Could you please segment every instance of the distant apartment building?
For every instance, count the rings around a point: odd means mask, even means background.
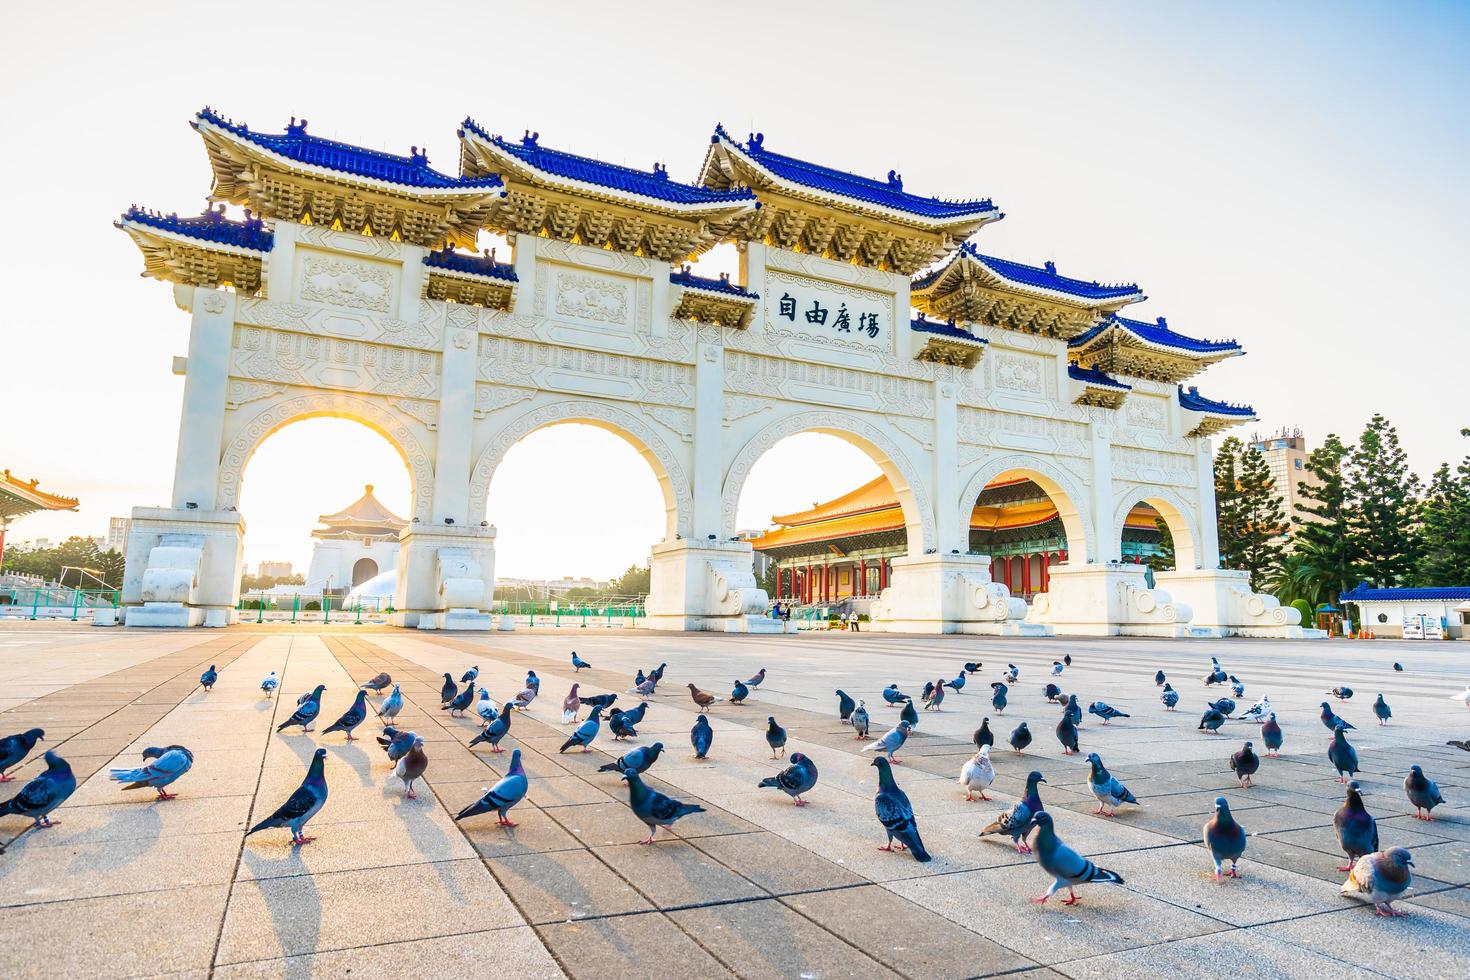
[[[124,517],[111,517],[104,550],[111,550],[126,556],[127,544],[131,529],[132,519]]]
[[[1320,486],[1321,481],[1307,469],[1306,462],[1310,453],[1301,430],[1284,428],[1277,433],[1264,438],[1253,436],[1247,447],[1247,451],[1255,451],[1263,454],[1278,496],[1282,500],[1286,516],[1290,519],[1294,516],[1306,519],[1312,519],[1297,510],[1302,499],[1299,486],[1304,483],[1312,487]]]
[[[291,561],[262,561],[258,565],[258,578],[274,578],[283,579],[291,576],[293,567]]]

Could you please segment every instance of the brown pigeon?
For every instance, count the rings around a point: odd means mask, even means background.
[[[579,684],[574,683],[563,703],[563,723],[568,724],[576,721],[580,709]]]
[[[695,684],[689,682],[688,686],[692,700],[700,707],[701,712],[707,711],[708,708],[724,699],[699,689]]]

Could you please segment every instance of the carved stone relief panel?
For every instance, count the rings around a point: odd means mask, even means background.
[[[237,323],[271,327],[278,330],[367,341],[427,350],[441,350],[445,304],[422,303],[417,320],[409,321],[365,311],[355,311],[241,296],[236,317]]]
[[[439,396],[440,357],[437,353],[243,326],[236,328],[231,374],[239,378],[304,386],[353,390],[388,395],[431,398]]]
[[[399,269],[394,265],[297,248],[297,298],[301,301],[387,314],[394,307]]]
[[[480,380],[511,385],[533,385],[541,388],[628,400],[687,406],[693,402],[693,370],[690,366],[579,348],[560,347],[481,335],[478,372]]]

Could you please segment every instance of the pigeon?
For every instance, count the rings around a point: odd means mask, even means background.
[[[930,701],[934,694],[935,684],[933,681],[926,681],[925,685],[921,693],[921,699],[926,703]]]
[[[171,745],[163,748],[150,747],[143,750],[142,757],[146,760],[153,760],[138,768],[111,768],[108,775],[115,781],[126,784],[121,789],[128,790],[149,787],[156,789],[158,800],[168,800],[176,798],[177,794],[169,794],[164,788],[188,772],[193,763],[193,753],[182,745]]]
[[[315,752],[303,783],[273,814],[255,825],[245,833],[247,837],[262,830],[283,827],[290,827],[292,844],[305,845],[316,838],[304,835],[304,825],[321,810],[328,798],[328,786],[323,774],[327,750],[319,747]]]
[[[506,775],[486,791],[483,796],[460,811],[455,817],[456,821],[494,811],[498,813],[500,827],[514,827],[519,825],[508,818],[508,811],[525,798],[528,790],[528,779],[523,768],[520,749],[515,749],[512,754],[510,765]]]
[[[1070,654],[1066,654],[1063,658],[1063,663],[1067,666],[1071,666],[1072,660]]]
[[[646,715],[648,708],[648,702],[641,702],[637,708],[625,711],[614,709],[609,716],[616,715],[620,720],[618,724],[631,735],[636,735],[635,726],[641,723]]]
[[[662,663],[648,675],[657,683],[661,682],[667,665],[666,663]]]
[[[649,746],[641,746],[611,762],[598,767],[598,772],[624,772],[631,769],[641,774],[645,772],[655,763],[665,747],[662,742],[656,742]]]
[[[1210,734],[1220,734],[1219,730],[1226,720],[1225,715],[1213,706],[1208,706],[1203,713],[1197,730],[1206,731]]]
[[[539,687],[526,686],[512,698],[511,706],[521,710],[528,708],[538,695],[539,691]]]
[[[1229,679],[1233,694],[1238,698],[1244,696],[1245,684],[1233,675],[1229,675]]]
[[[854,710],[850,720],[855,732],[854,739],[859,740],[865,740],[869,739],[870,720],[864,700],[860,699],[857,706]]]
[[[1343,805],[1335,813],[1333,823],[1336,836],[1340,846],[1348,858],[1348,864],[1338,867],[1338,871],[1349,871],[1358,859],[1377,850],[1379,846],[1379,837],[1375,819],[1368,812],[1363,803],[1360,784],[1354,780],[1348,783]]]
[[[579,684],[574,682],[563,703],[563,724],[569,724],[576,721],[580,710],[581,701],[578,694]]]
[[[1355,776],[1358,769],[1358,758],[1356,749],[1346,740],[1344,728],[1338,728],[1334,730],[1332,742],[1328,746],[1327,755],[1339,774],[1338,780],[1341,784],[1347,782],[1347,775]]]
[[[270,698],[279,685],[279,682],[276,671],[269,672],[269,675],[262,679],[260,689],[267,698]]]
[[[771,749],[773,759],[778,758],[778,751],[784,757],[787,738],[786,730],[778,724],[773,716],[768,716],[768,727],[765,734],[766,741]]]
[[[200,676],[200,685],[206,692],[211,691],[217,681],[218,675],[216,665],[211,664],[209,668]]]
[[[477,665],[473,666],[464,673],[461,678],[461,683],[469,683],[474,681],[478,678],[479,669]]]
[[[634,682],[635,688],[645,683],[645,681],[648,679],[641,668],[636,672]]]
[[[1167,679],[1165,673],[1162,669],[1156,671],[1154,679],[1155,684],[1160,687],[1165,685]]]
[[[688,686],[690,693],[691,699],[698,705],[701,712],[705,712],[712,706],[724,700],[724,699],[701,690],[694,683],[689,683]]]
[[[512,712],[515,704],[508,704],[494,720],[468,743],[468,747],[472,748],[477,744],[485,743],[490,745],[492,753],[497,753],[505,751],[499,747],[499,743],[510,730]]]
[[[33,820],[36,829],[49,828],[61,821],[50,819],[49,814],[69,798],[77,787],[77,781],[68,763],[54,751],[47,751],[43,757],[47,765],[45,770],[27,782],[14,797],[0,804],[0,816],[11,815],[27,817]]]
[[[1124,802],[1138,805],[1138,801],[1125,785],[1108,771],[1097,753],[1093,752],[1086,758],[1091,765],[1091,772],[1088,779],[1089,788],[1099,802],[1095,814],[1111,817],[1116,816],[1116,806]]]
[[[989,719],[986,717],[982,719],[981,726],[973,733],[972,740],[977,749],[994,745],[994,735],[989,726]]]
[[[952,681],[945,682],[945,686],[954,691],[958,692],[962,690],[966,683],[966,676],[962,670]]]
[[[1450,696],[1450,700],[1455,700],[1463,702],[1470,709],[1470,684],[1467,684],[1466,689],[1462,692]]]
[[[941,705],[946,696],[946,688],[942,679],[935,686],[933,691],[930,697],[926,699],[925,710],[941,711],[940,705]]]
[[[1034,826],[1036,816],[1045,810],[1039,796],[1038,785],[1046,781],[1040,772],[1033,770],[1028,776],[1024,794],[1014,806],[982,830],[978,836],[1003,835],[1010,837],[1018,854],[1032,851],[1026,837]]]
[[[525,682],[525,687],[529,688],[539,693],[540,679],[533,670],[528,670],[527,676]]]
[[[1237,702],[1230,698],[1221,698],[1213,703],[1213,707],[1228,719],[1234,712],[1237,706]]]
[[[776,775],[762,779],[758,784],[758,788],[776,787],[792,797],[795,806],[806,806],[809,801],[801,799],[801,794],[808,792],[816,785],[818,778],[818,771],[813,761],[803,753],[795,752],[790,757],[791,764]]]
[[[835,693],[838,698],[838,709],[840,719],[845,723],[849,722],[854,710],[856,706],[856,702],[842,690],[838,689]]]
[[[1271,712],[1261,727],[1261,736],[1267,749],[1267,754],[1273,756],[1279,756],[1284,739],[1281,727],[1277,721],[1275,713]]]
[[[367,712],[366,697],[366,690],[359,689],[353,703],[344,714],[330,726],[322,731],[322,735],[338,731],[344,732],[347,741],[357,740],[351,732],[365,720]]]
[[[748,685],[738,680],[733,682],[732,692],[729,698],[730,704],[742,704],[749,695],[750,691]]]
[[[279,732],[293,725],[301,727],[304,734],[312,731],[311,725],[315,720],[320,712],[320,698],[325,689],[325,685],[317,685],[313,692],[309,693],[290,717],[275,729]]]
[[[1392,664],[1392,669],[1397,672],[1401,672],[1404,670],[1403,666],[1400,662],[1396,662]]]
[[[1046,700],[1055,703],[1063,696],[1060,688],[1054,683],[1048,682],[1043,689],[1043,694]]]
[[[1063,672],[1064,666],[1061,661],[1054,661],[1051,670],[1051,676],[1058,676]]]
[[[626,693],[636,694],[641,698],[646,698],[653,694],[656,688],[657,680],[653,678],[646,678],[636,684]]]
[[[1008,682],[1013,684],[1019,679],[1019,669],[1013,664],[1008,664],[1008,668],[1003,675],[1008,681]]]
[[[1062,904],[1073,905],[1079,901],[1074,889],[1076,885],[1094,882],[1100,883],[1125,884],[1121,875],[1098,866],[1063,843],[1055,833],[1051,814],[1044,811],[1034,817],[1037,829],[1035,847],[1038,864],[1054,879],[1046,893],[1032,901],[1043,905],[1059,888],[1066,887],[1070,895]]]
[[[1404,781],[1404,789],[1409,800],[1416,808],[1416,818],[1432,822],[1432,808],[1445,802],[1437,784],[1425,776],[1420,765],[1411,765],[1411,769]]]
[[[767,670],[763,667],[754,675],[745,682],[746,686],[753,689],[758,688],[765,678]]]
[[[1179,699],[1178,693],[1170,684],[1166,682],[1161,693],[1161,701],[1167,711],[1173,711],[1176,709]]]
[[[458,694],[458,687],[448,672],[443,674],[444,679],[444,683],[441,688],[441,704],[447,704]]]
[[[907,695],[903,694],[898,688],[897,684],[891,684],[883,690],[882,695],[886,703],[891,706],[895,706],[901,703],[910,702],[911,698]]]
[[[591,752],[590,746],[600,731],[600,713],[592,712],[588,717],[568,739],[559,748],[559,754],[564,753],[571,747],[578,746],[582,748],[583,753]]]
[[[1337,686],[1326,692],[1343,701],[1353,698],[1354,692],[1350,687],[1344,686]]]
[[[1329,731],[1333,731],[1340,727],[1351,730],[1356,727],[1335,714],[1328,702],[1324,701],[1320,705],[1322,710],[1320,717],[1322,723]]]
[[[1396,847],[1384,852],[1376,852],[1359,858],[1350,870],[1348,880],[1341,886],[1340,895],[1363,898],[1373,903],[1376,915],[1390,917],[1406,916],[1410,913],[1393,908],[1392,901],[1402,897],[1412,884],[1413,861],[1410,852],[1402,847]]]
[[[1088,712],[1094,714],[1103,719],[1102,724],[1108,725],[1111,719],[1120,717],[1127,718],[1132,716],[1100,701],[1096,701],[1089,705]]]
[[[1064,709],[1064,716],[1070,719],[1073,724],[1080,727],[1082,720],[1082,710],[1078,702],[1075,694],[1068,696],[1067,704]]]
[[[1062,746],[1064,755],[1070,755],[1078,752],[1078,731],[1070,715],[1064,713],[1057,725],[1055,730],[1057,739]]]
[[[609,730],[613,735],[615,741],[637,736],[636,724],[641,720],[641,711],[624,711],[620,709],[615,709],[608,715]],[[646,701],[640,708],[646,706]]]
[[[958,783],[966,789],[965,801],[974,801],[974,792],[979,791],[979,799],[987,801],[992,799],[985,795],[985,790],[993,783],[996,775],[994,766],[990,758],[990,746],[986,745],[980,747],[974,757],[963,764],[959,776]]]
[[[901,722],[906,722],[912,728],[917,728],[919,721],[919,717],[911,701],[904,704],[899,716]]]
[[[476,713],[483,727],[494,721],[500,712],[496,703],[491,699],[487,689],[481,687],[475,707]]]
[[[1008,701],[1008,686],[1002,682],[993,682],[991,686],[993,690],[992,701],[992,706],[998,715],[1003,713]]]
[[[629,805],[634,814],[649,828],[649,837],[637,843],[653,845],[658,827],[670,828],[676,821],[689,814],[705,812],[702,806],[683,803],[645,786],[636,770],[629,769],[624,771],[622,779],[629,784]]]
[[[392,678],[387,672],[381,672],[360,687],[363,689],[371,690],[374,694],[379,694],[392,683]]]
[[[1260,723],[1273,711],[1269,696],[1264,696],[1239,715],[1237,719]]]
[[[406,754],[398,760],[394,773],[406,786],[406,799],[418,799],[412,784],[427,770],[428,758],[424,748],[424,739],[420,736],[415,735],[411,746]]]
[[[379,718],[391,724],[403,708],[404,700],[399,684],[394,684],[391,692],[378,707],[377,712]]]
[[[966,673],[973,674],[978,673],[983,665],[981,662],[968,662],[963,665]]]
[[[932,859],[923,845],[909,799],[895,782],[888,759],[879,756],[870,763],[879,769],[879,787],[875,799],[875,812],[887,835],[887,843],[878,848],[884,851],[909,849],[917,861],[924,863]]]
[[[6,771],[18,765],[29,753],[37,741],[44,740],[44,730],[40,728],[34,728],[0,739],[0,782],[12,782],[14,777],[6,775]]]
[[[861,750],[865,752],[871,751],[883,754],[889,763],[896,763],[895,754],[903,745],[910,734],[911,726],[905,721],[900,721],[897,727],[893,728],[881,738]]]
[[[590,669],[592,665],[579,657],[575,651],[571,651],[571,663],[574,668],[574,672],[578,672],[582,669]]]
[[[694,750],[696,759],[706,759],[712,744],[713,731],[706,716],[697,717],[690,734],[691,744]]]
[[[1228,876],[1232,878],[1240,878],[1236,864],[1246,848],[1246,832],[1234,819],[1226,797],[1220,796],[1215,799],[1215,814],[1204,824],[1203,841],[1214,862],[1216,882],[1222,882],[1224,861],[1229,861],[1231,866]]]
[[[1380,726],[1386,726],[1392,715],[1390,707],[1385,700],[1382,694],[1379,693],[1373,705],[1373,711],[1375,715],[1379,720]]]
[[[458,692],[449,703],[441,706],[441,710],[448,710],[451,718],[457,713],[462,717],[474,702],[475,690],[475,684],[472,679],[463,690]]]
[[[1248,788],[1253,785],[1253,776],[1260,768],[1260,758],[1254,751],[1252,741],[1247,740],[1241,749],[1231,755],[1230,762],[1230,767],[1235,773],[1239,782],[1243,788]]]
[[[1027,722],[1023,721],[1010,733],[1009,742],[1016,754],[1020,754],[1031,744],[1033,737]]]
[[[1207,687],[1228,682],[1228,675],[1224,672],[1217,669],[1202,679]]]
[[[581,704],[591,710],[606,711],[616,702],[618,695],[613,693],[606,693],[592,696],[580,695]]]
[[[387,727],[381,735],[377,736],[377,742],[384,750],[390,762],[397,763],[412,747],[417,735],[411,731],[401,731],[392,727]]]

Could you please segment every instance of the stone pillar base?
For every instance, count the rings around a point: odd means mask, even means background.
[[[1120,635],[1160,636],[1188,636],[1192,610],[1187,604],[1175,601],[1167,591],[1147,588],[1143,566],[1118,563],[1078,565],[1063,564],[1051,567],[1049,591],[1036,596],[1026,619],[1029,623],[1053,626],[1057,635],[1103,636]]]
[[[224,627],[236,621],[245,522],[236,511],[209,511],[167,508],[134,508],[121,597],[124,607],[124,624],[129,627]]]
[[[493,589],[495,528],[491,527],[427,526],[419,524],[407,527],[399,536],[398,578],[391,624],[398,627],[424,629],[487,630],[491,628],[490,606]]]
[[[1249,584],[1249,573],[1243,570],[1208,569],[1162,572],[1155,576],[1160,585],[1190,604],[1194,611],[1192,625],[1217,629],[1217,635],[1233,635],[1264,638],[1315,638],[1321,631],[1301,628],[1299,609],[1283,605],[1273,596],[1252,591]]]
[[[765,592],[756,586],[753,571],[753,549],[747,541],[695,542],[678,540],[653,546],[650,558],[651,585],[646,607],[647,615],[640,622],[640,628],[678,631],[763,632],[760,628],[751,629],[752,622],[766,618],[768,600]]]
[[[989,556],[925,554],[903,556],[892,560],[892,584],[881,592],[871,624],[874,631],[940,634],[953,633],[972,633],[982,635],[1019,635],[1026,609],[1024,601],[1010,596],[1007,587],[991,580]]]
[[[205,624],[205,609],[187,606],[182,603],[152,602],[130,607],[125,610],[125,625],[129,627],[156,628],[183,628],[201,626]]]

